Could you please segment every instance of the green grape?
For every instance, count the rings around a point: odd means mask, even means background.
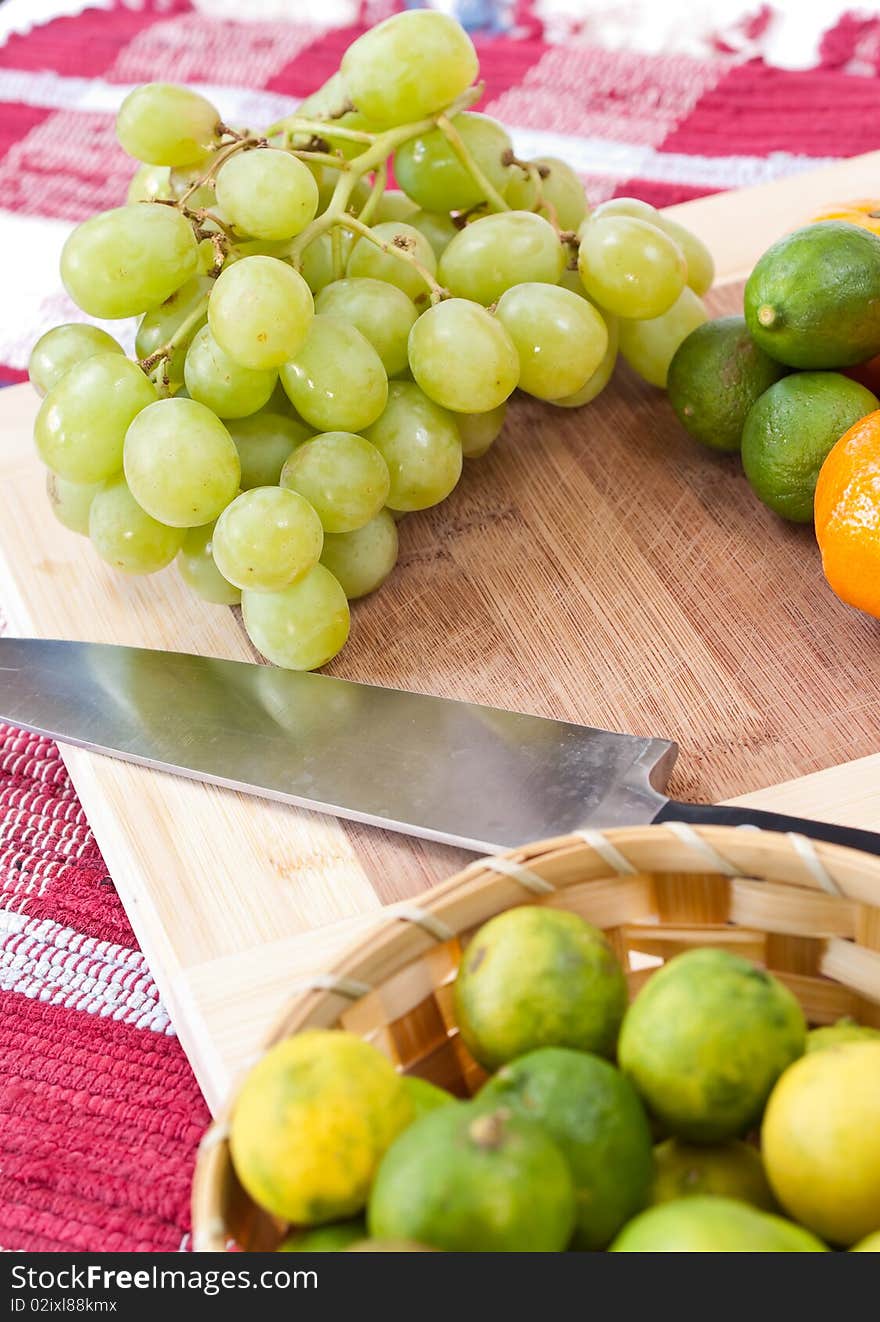
[[[208,100],[189,88],[161,83],[151,83],[136,88],[126,96],[117,115],[116,124],[117,137],[124,150],[135,159],[154,165],[177,166],[193,163],[205,157],[217,143],[220,115]]]
[[[137,315],[158,306],[196,273],[198,266],[198,245],[190,222],[174,208],[158,204],[135,204],[100,213],[77,226],[65,242],[61,256],[61,276],[65,287],[76,304],[90,315],[101,318],[118,319]]]
[[[509,333],[516,347],[520,364],[519,388],[540,399],[552,400],[572,394],[583,387],[601,363],[607,348],[608,339],[606,326],[599,312],[586,300],[557,285],[524,283],[506,291],[498,302],[496,316]]]
[[[147,513],[166,525],[182,528],[201,526],[214,520],[234,497],[239,485],[240,465],[235,445],[223,424],[208,408],[195,400],[176,397],[160,400],[139,413],[126,433],[124,448],[124,473],[133,496]]]
[[[103,482],[84,484],[71,482],[47,469],[46,480],[46,489],[52,511],[60,523],[69,530],[84,535],[88,535],[89,527],[89,514],[94,497],[104,486]]]
[[[397,286],[416,302],[424,302],[428,295],[427,283],[416,267],[404,257],[396,255],[395,248],[410,253],[433,277],[438,267],[433,249],[423,234],[405,222],[386,222],[372,227],[372,233],[387,246],[385,251],[365,236],[360,237],[353,247],[347,266],[347,276],[352,277],[371,277]]]
[[[656,318],[642,321],[626,320],[620,324],[620,352],[633,369],[651,384],[665,389],[669,365],[680,344],[696,327],[708,320],[708,313],[703,303],[690,287],[685,287],[678,299],[667,312]]]
[[[322,176],[319,182],[319,198],[318,211],[319,215],[326,211],[331,202],[342,171],[325,164],[322,168]],[[345,209],[348,213],[359,214],[368,199],[371,190],[368,180],[362,177],[355,182],[349,194]]]
[[[714,260],[710,251],[700,238],[663,212],[638,199],[622,197],[611,199],[601,204],[592,214],[596,217],[619,215],[627,215],[645,220],[659,228],[677,243],[684,255],[687,267],[687,283],[694,292],[701,296],[708,292],[712,285],[715,273]]]
[[[376,126],[370,123],[364,115],[357,110],[343,110],[350,101],[340,72],[336,71],[324,84],[301,103],[295,113],[299,118],[328,120],[328,129],[333,125],[348,129],[367,132],[374,131]],[[327,132],[332,151],[340,154],[346,159],[352,159],[366,150],[370,143],[336,137]],[[292,146],[306,147],[312,134],[304,134],[294,137]]]
[[[460,437],[454,415],[430,399],[415,383],[395,381],[390,383],[388,403],[382,415],[367,432],[367,438],[379,451],[385,460],[390,476],[390,488],[386,502],[390,509],[406,512],[428,508],[442,501],[457,484],[462,468],[462,450]]]
[[[450,104],[470,86],[478,74],[478,58],[472,42],[462,27],[450,16],[431,10],[413,10],[395,15],[364,33],[345,52],[340,67],[344,86],[354,106],[380,127],[396,126],[428,116]]]
[[[409,217],[408,223],[421,232],[428,240],[438,260],[451,240],[459,233],[459,229],[449,214],[442,212],[433,212],[420,209]]]
[[[280,374],[282,384],[292,404],[302,419],[320,431],[360,431],[380,415],[387,399],[388,381],[381,359],[369,341],[353,326],[335,317],[315,315],[304,344],[294,359],[284,364]]]
[[[401,190],[385,190],[381,196],[371,218],[373,224],[398,221],[410,221],[410,216],[419,210],[418,205]]]
[[[260,592],[273,592],[281,590],[306,573],[319,561],[323,543],[323,529],[318,515],[306,499],[297,492],[274,486],[252,488],[238,495],[218,518],[213,534],[213,555],[220,573],[231,583],[240,588]]]
[[[395,176],[406,194],[425,210],[437,212],[468,210],[485,201],[485,192],[459,158],[450,142],[438,127],[404,143],[395,154],[394,163]],[[488,182],[502,194],[511,177],[510,157],[513,150],[511,140],[503,126],[489,116],[472,112],[463,112],[455,117],[453,124],[468,153]]]
[[[503,325],[481,306],[463,299],[449,299],[430,308],[414,323],[409,340],[409,360],[414,379],[428,397],[444,407],[458,413],[474,413],[490,411],[506,400],[515,388],[519,377],[519,361],[515,345]]]
[[[387,464],[377,448],[361,436],[345,431],[333,431],[317,435],[296,448],[287,459],[281,472],[280,485],[287,489],[298,491],[315,509],[326,532],[340,534],[354,531],[373,519],[384,506],[390,490],[390,479]]]
[[[337,279],[334,268],[332,234],[324,233],[311,241],[303,253],[301,259],[302,274],[313,293],[317,295],[328,285]],[[340,269],[344,275],[356,237],[348,230],[339,232],[340,260]]]
[[[185,283],[158,307],[145,314],[138,327],[134,349],[139,359],[145,359],[167,344],[213,288],[214,281],[206,275],[197,275]],[[204,316],[174,347],[169,357],[164,360],[164,373],[173,392],[184,382],[184,367],[187,351],[197,331],[207,321],[207,311]]]
[[[584,299],[589,301],[588,297],[579,273],[576,267],[573,268],[566,266],[561,275],[558,282],[559,286],[566,289]]]
[[[524,282],[557,283],[565,265],[566,253],[552,225],[542,217],[528,211],[511,211],[484,217],[471,223],[450,242],[440,259],[438,273],[439,282],[457,297],[488,305],[494,303],[507,289]]]
[[[248,417],[227,422],[227,426],[238,451],[241,467],[240,485],[243,490],[278,484],[283,466],[293,450],[314,434],[304,423],[266,408]]]
[[[178,569],[184,582],[202,599],[213,604],[232,606],[241,601],[241,590],[227,581],[220,572],[213,557],[213,538],[215,522],[206,525],[189,529],[185,534],[182,546],[177,558]]]
[[[55,327],[44,333],[36,342],[31,352],[28,364],[29,380],[39,396],[44,397],[73,366],[99,352],[124,354],[122,346],[109,334],[97,327],[83,323],[67,323]]]
[[[276,369],[256,371],[240,365],[221,348],[211,333],[210,327],[205,325],[196,334],[186,354],[184,368],[185,385],[191,398],[205,405],[222,419],[240,418],[248,416],[265,405],[273,393],[278,377]]]
[[[244,591],[242,599],[243,619],[249,638],[258,651],[272,663],[282,668],[305,671],[317,669],[329,662],[346,644],[350,627],[350,612],[344,590],[330,571],[323,564],[317,564],[296,582],[282,590],[273,592]]]
[[[469,459],[475,459],[483,456],[499,436],[505,419],[507,404],[505,402],[486,412],[474,414],[454,414],[461,440],[463,456]]]
[[[180,200],[186,193],[186,207],[191,210],[201,208],[217,210],[215,188],[209,183],[199,184],[209,170],[211,163],[209,159],[195,165],[183,166],[170,169],[168,177],[170,197]],[[201,223],[203,228],[220,232],[213,222],[207,219]],[[196,183],[200,185],[190,191]]]
[[[93,483],[112,477],[122,469],[124,437],[130,424],[138,413],[158,398],[157,389],[137,365],[118,353],[98,353],[78,363],[65,373],[44,399],[35,421],[34,436],[36,447],[42,461],[53,471],[72,482]]]
[[[583,184],[574,170],[563,160],[553,157],[537,157],[528,163],[537,168],[541,176],[541,191],[542,205],[538,207],[538,188],[530,174],[520,168],[515,168],[505,191],[505,198],[512,208],[520,210],[536,210],[545,215],[552,215],[549,207],[545,208],[543,203],[550,203],[562,231],[576,231],[587,214],[588,204]]]
[[[572,395],[552,401],[554,405],[566,408],[577,408],[589,403],[603,391],[611,379],[617,362],[619,342],[619,320],[611,314],[604,313],[603,318],[606,323],[608,335],[608,347],[601,363],[583,387]]]
[[[578,266],[587,294],[601,307],[619,316],[645,320],[661,315],[671,307],[684,287],[687,273],[685,259],[678,245],[654,225],[635,217],[615,216],[595,219],[592,215],[583,226],[579,250]]]
[[[313,299],[305,279],[291,267],[275,257],[255,255],[245,257],[224,269],[217,280],[210,300],[208,315],[212,334],[224,350],[241,365],[257,371],[278,367],[296,355],[305,341],[313,315]]]
[[[156,572],[171,563],[181,548],[184,537],[184,530],[166,526],[146,513],[133,497],[123,477],[119,475],[107,483],[93,498],[89,516],[89,537],[96,551],[107,563],[130,574],[147,574]]]
[[[374,519],[355,531],[339,534],[326,534],[320,562],[335,576],[349,600],[360,598],[374,591],[384,582],[395,566],[398,555],[398,535],[395,521],[389,510],[382,510]]]
[[[216,197],[222,212],[241,233],[268,240],[279,240],[293,237],[301,232],[316,215],[319,196],[317,181],[304,163],[288,152],[271,148],[265,148],[238,153],[227,160],[220,169],[216,181]]]
[[[407,349],[409,332],[418,315],[414,304],[400,288],[382,281],[364,277],[343,279],[326,285],[315,301],[315,312],[348,321],[357,328],[377,352],[389,378],[405,370],[408,364]]]
[[[126,203],[131,204],[171,199],[173,195],[170,178],[170,168],[166,166],[159,166],[147,164],[140,164],[131,179],[126,194]]]

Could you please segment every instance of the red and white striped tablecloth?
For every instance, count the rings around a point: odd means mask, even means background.
[[[14,1250],[178,1249],[187,1245],[189,1184],[197,1139],[208,1116],[55,746],[0,724],[0,1247]],[[626,190],[659,204],[770,179],[880,146],[880,20],[844,16],[816,44],[816,68],[794,70],[775,67],[756,57],[773,18],[767,7],[692,53],[601,48],[595,44],[588,4],[549,0],[459,0],[457,11],[474,26],[486,84],[484,108],[508,124],[521,155],[563,155],[581,171],[596,199]],[[327,0],[287,5],[290,20],[242,21],[195,11],[183,0],[122,3],[105,0],[102,6],[7,37],[0,60],[0,381],[23,379],[30,345],[48,325],[77,315],[59,286],[56,257],[72,224],[121,200],[131,168],[112,138],[115,109],[131,85],[153,79],[186,81],[207,89],[228,122],[267,123],[329,76],[360,26],[402,6],[387,0]]]

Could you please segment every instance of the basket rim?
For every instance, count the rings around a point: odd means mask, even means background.
[[[611,880],[636,882],[649,875],[678,873],[711,874],[773,882],[880,906],[880,857],[846,846],[810,840],[799,835],[729,826],[694,827],[679,822],[591,831],[547,839],[477,859],[412,900],[386,906],[368,931],[353,942],[326,973],[295,990],[255,1054],[256,1059],[279,1041],[306,1028],[318,1008],[332,996],[353,1003],[375,989],[359,977],[370,964],[378,985],[438,945],[473,927],[473,916],[456,926],[456,912],[484,888],[494,897],[492,911],[527,903],[584,882]],[[244,1072],[233,1081],[226,1101],[200,1142],[192,1190],[193,1247],[196,1251],[224,1249],[230,1235],[217,1210],[214,1194],[229,1161],[228,1124]],[[576,874],[556,885],[541,874],[574,868]],[[509,891],[509,903],[496,903],[505,886]]]

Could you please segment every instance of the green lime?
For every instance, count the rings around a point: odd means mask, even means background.
[[[640,1214],[625,1227],[611,1246],[611,1252],[786,1252],[827,1251],[826,1246],[810,1232],[792,1222],[728,1198],[705,1196],[684,1199],[655,1206]]]
[[[409,1096],[413,1109],[414,1120],[431,1111],[454,1102],[456,1098],[450,1093],[427,1080],[414,1076],[408,1076],[403,1079],[404,1087]]]
[[[857,421],[880,406],[875,395],[857,382],[836,372],[802,372],[785,377],[766,390],[748,412],[742,436],[742,462],[747,479],[762,502],[783,518],[798,523],[812,523],[815,490],[821,467],[834,444]]]
[[[832,1025],[813,1029],[807,1034],[806,1049],[807,1054],[846,1042],[875,1039],[880,1038],[880,1029],[860,1024],[850,1017],[844,1017]]]
[[[770,973],[720,948],[700,947],[675,956],[650,978],[629,1008],[623,1022],[618,1051],[621,1068],[630,1076],[643,1100],[673,1135],[699,1142],[712,1142],[740,1135],[759,1119],[768,1095],[781,1072],[804,1052],[806,1031],[802,1009],[793,994]]]
[[[575,1194],[568,1164],[557,1146],[538,1124],[501,1110],[491,1111],[474,1103],[457,1102],[424,1115],[399,1136],[383,1158],[369,1199],[368,1224],[371,1239],[412,1241],[452,1252],[561,1251],[568,1245],[575,1224]]]
[[[728,316],[708,322],[692,331],[678,348],[669,369],[667,387],[670,402],[684,428],[701,443],[712,449],[729,452],[739,452],[745,418],[754,402],[788,370],[756,345],[749,334],[743,316]]]
[[[654,1150],[655,1176],[651,1202],[658,1204],[691,1196],[713,1195],[736,1199],[768,1211],[779,1210],[770,1187],[759,1151],[749,1143],[738,1140],[712,1145],[697,1145],[673,1138],[660,1143]]]
[[[344,1251],[350,1245],[366,1237],[366,1229],[363,1216],[350,1220],[290,1233],[281,1244],[277,1251],[282,1252],[307,1252]]]
[[[455,1014],[463,1042],[477,1061],[491,1070],[536,1047],[555,1045],[611,1056],[628,996],[625,975],[605,935],[572,912],[536,906],[520,906],[497,915],[477,931],[466,950],[454,986]]]
[[[644,1109],[631,1083],[612,1065],[598,1056],[561,1048],[542,1048],[527,1054],[504,1066],[483,1088],[477,1100],[538,1122],[556,1143],[568,1162],[574,1177],[577,1217],[573,1248],[587,1250],[603,1249],[625,1222],[648,1203],[653,1174],[653,1156],[650,1129]]]
[[[880,238],[865,229],[838,220],[811,224],[779,239],[762,255],[745,286],[744,301],[746,324],[757,344],[774,358],[795,368],[832,368],[856,365],[880,352]]]

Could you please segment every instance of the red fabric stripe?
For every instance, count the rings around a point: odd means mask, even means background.
[[[110,14],[103,10],[89,9],[77,16],[58,18],[23,35],[12,34],[0,50],[0,66],[28,70],[47,70],[73,77],[99,77],[108,70],[119,53],[138,33],[155,23],[157,17],[153,4],[141,5],[134,11],[126,6]],[[168,0],[168,5],[163,5],[164,17],[191,8],[185,0]]]
[[[0,118],[0,159],[2,159],[13,145],[22,139],[34,128],[47,118],[51,112],[41,107],[9,102],[4,104]]]
[[[209,1116],[176,1039],[7,994],[0,1024],[0,1055],[4,1070],[0,1100],[0,1245],[12,1249],[80,1251],[176,1251],[189,1227],[189,1192],[195,1149]]]

